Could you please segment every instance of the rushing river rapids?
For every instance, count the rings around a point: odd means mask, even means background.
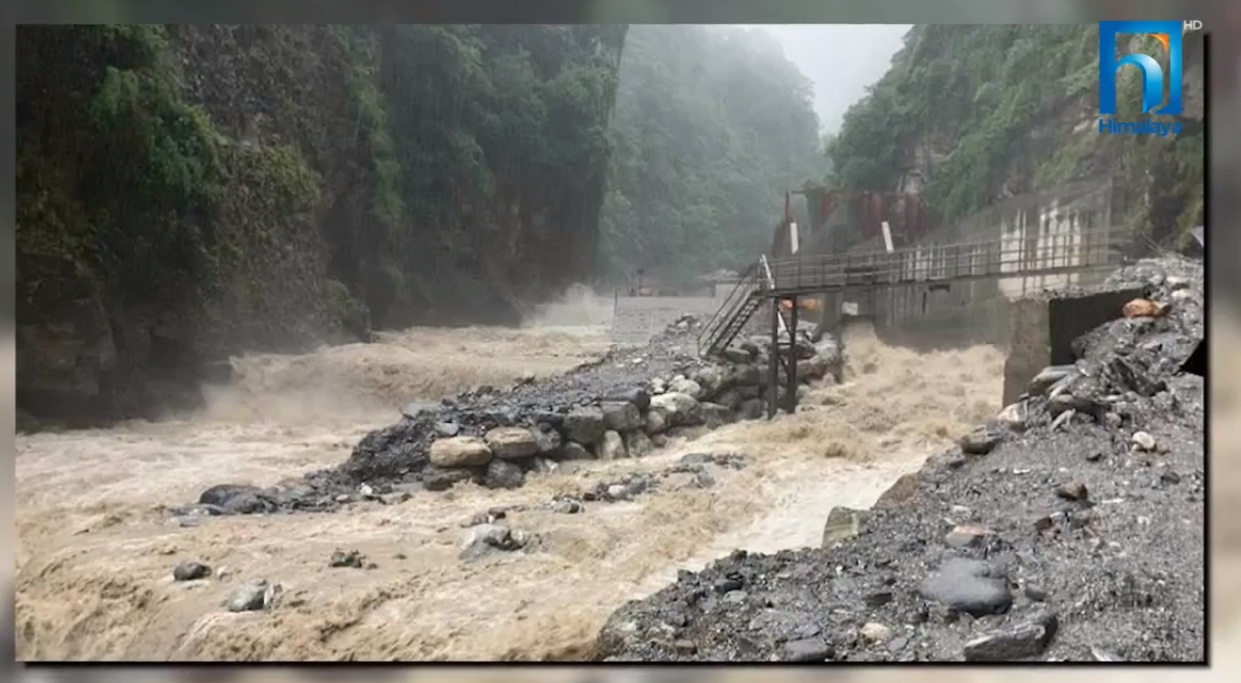
[[[999,407],[1001,351],[989,347],[925,355],[883,346],[863,330],[850,333],[845,383],[813,389],[804,412],[775,421],[729,425],[691,443],[677,442],[647,458],[609,462],[538,477],[517,491],[492,491],[466,485],[444,494],[423,493],[398,506],[359,504],[336,513],[219,518],[189,529],[170,524],[160,505],[192,498],[205,486],[230,479],[267,485],[344,460],[361,434],[394,420],[396,404],[484,383],[501,384],[524,375],[556,372],[601,354],[608,343],[597,326],[554,327],[562,318],[544,317],[544,325],[524,330],[415,330],[387,337],[378,344],[328,349],[305,357],[255,357],[241,361],[235,386],[215,389],[203,414],[165,422],[124,424],[111,429],[21,436],[17,443],[17,656],[24,659],[393,660],[442,659],[556,659],[589,657],[599,626],[622,601],[656,590],[680,568],[695,568],[737,546],[760,551],[817,544],[827,512],[833,505],[866,506],[893,480]],[[536,509],[539,502],[609,472],[659,469],[690,451],[746,452],[754,464],[708,489],[668,491],[622,504],[590,507],[583,515],[558,515]],[[542,551],[465,564],[458,557],[465,532],[459,524],[492,505],[535,505],[510,520],[549,539]],[[287,599],[269,613],[231,614],[220,606],[237,582],[265,577],[283,584]],[[217,568],[208,582],[173,583],[171,566],[193,558]],[[339,548],[359,550],[378,566],[371,570],[328,568],[328,557]],[[570,322],[598,323],[589,315]]]

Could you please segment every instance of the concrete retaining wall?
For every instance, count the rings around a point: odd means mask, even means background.
[[[1003,401],[1005,405],[1015,402],[1026,390],[1035,375],[1048,365],[1068,365],[1077,360],[1072,348],[1073,341],[1098,326],[1121,317],[1124,304],[1143,295],[1139,288],[1045,299],[1030,298],[1013,302],[1011,306],[1012,333],[1004,373]]]

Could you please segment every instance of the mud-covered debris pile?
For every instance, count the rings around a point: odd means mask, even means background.
[[[1202,661],[1204,654],[1204,398],[1202,378],[1179,370],[1202,335],[1202,274],[1200,263],[1169,259],[1143,262],[1112,279],[1118,289],[1140,278],[1154,307],[1130,307],[1155,313],[1117,319],[1081,337],[1075,347],[1082,358],[1072,366],[1047,368],[1032,383],[1026,395],[961,441],[961,448],[932,458],[919,473],[903,477],[869,510],[834,509],[824,528],[824,547],[757,556],[738,551],[697,573],[683,572],[675,583],[646,599],[627,604],[612,615],[599,636],[599,653],[608,660],[889,661],[967,660]]]
[[[662,445],[670,437],[694,435],[742,419],[755,419],[764,416],[769,382],[770,339],[744,339],[728,349],[720,360],[706,361],[695,356],[698,321],[687,316],[643,347],[614,349],[602,358],[559,376],[522,382],[505,390],[484,387],[429,405],[405,407],[401,421],[365,435],[342,466],[308,475],[294,485],[264,489],[232,484],[213,487],[204,493],[198,504],[176,511],[182,514],[239,514],[285,510],[328,510],[357,499],[386,500],[395,492],[419,490],[441,491],[466,481],[497,489],[522,487],[529,472],[554,470],[561,461],[639,457]],[[831,337],[813,343],[808,337],[781,353],[796,353],[799,384],[840,377],[843,363],[841,345]],[[782,369],[776,378],[782,387],[786,382]]]

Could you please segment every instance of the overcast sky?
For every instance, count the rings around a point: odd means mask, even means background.
[[[784,46],[786,56],[815,84],[815,109],[819,116],[821,127],[826,133],[838,130],[844,111],[865,94],[865,87],[877,81],[888,69],[891,57],[901,48],[903,36],[912,26],[891,24],[887,25],[766,25],[759,27],[775,35]]]

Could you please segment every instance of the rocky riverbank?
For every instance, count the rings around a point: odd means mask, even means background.
[[[520,488],[531,471],[552,471],[567,462],[642,457],[674,437],[690,437],[738,420],[764,417],[771,341],[760,338],[739,341],[714,362],[697,358],[695,344],[700,322],[686,316],[645,346],[616,348],[600,359],[560,376],[526,380],[506,389],[481,387],[432,404],[411,404],[402,409],[401,421],[363,437],[344,464],[266,489],[244,484],[221,484],[205,490],[197,503],[173,511],[181,517],[302,510],[327,511],[363,498],[382,501],[420,491],[443,491],[467,480],[494,489]],[[841,375],[843,362],[841,343],[833,337],[815,341],[803,337],[795,347],[800,385]]]
[[[675,583],[614,613],[600,634],[597,656],[610,661],[937,661],[952,660],[1141,661],[1203,661],[1205,633],[1205,491],[1203,378],[1180,369],[1203,337],[1203,274],[1200,262],[1172,259],[1145,261],[1114,274],[1107,287],[1144,286],[1148,296],[1076,342],[1077,364],[1048,368],[1033,381],[1026,395],[961,441],[959,448],[931,459],[919,473],[902,478],[869,510],[834,509],[825,526],[823,547],[758,556],[737,551],[697,573],[682,572]]]

